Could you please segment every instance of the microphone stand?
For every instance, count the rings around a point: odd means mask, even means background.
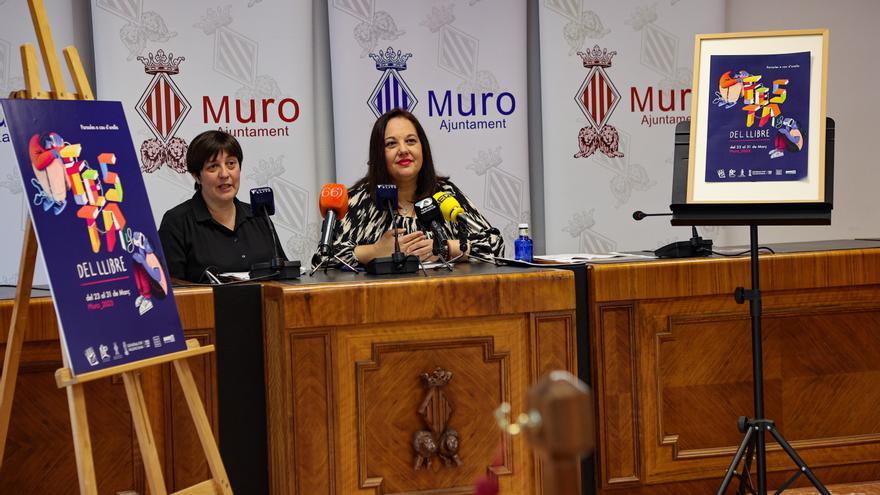
[[[280,242],[273,224],[269,218],[269,214],[267,208],[263,207],[262,210],[264,219],[268,225],[273,237],[273,258],[268,263],[264,262],[253,264],[249,272],[249,278],[289,279],[293,278],[298,279],[300,274],[300,261],[290,261],[281,259],[278,253],[278,245]]]
[[[467,226],[465,221],[459,220],[457,224],[459,247],[462,254],[466,253],[468,248],[467,235]]]
[[[422,259],[419,259],[418,266],[419,268],[422,272],[425,277],[428,277],[428,274],[426,269],[424,265],[421,260]]]
[[[442,227],[436,224],[436,222],[431,222],[432,224],[434,234],[433,239],[433,244],[432,253],[438,256],[438,261],[451,272],[454,269],[447,259],[449,252],[448,244],[436,233],[441,231]]]
[[[406,257],[400,249],[398,227],[397,219],[399,215],[396,216],[390,200],[387,201],[389,214],[391,215],[392,221],[392,227],[394,234],[394,249],[391,256],[393,264],[397,270],[401,270],[405,263]]]
[[[343,265],[356,274],[359,273],[357,269],[339,257],[334,251],[332,245],[329,247],[330,251],[327,255],[323,256],[320,263],[313,268],[309,274],[311,277],[319,269],[323,267],[325,274],[329,267],[328,263],[331,259],[336,261]]]
[[[465,256],[468,255],[467,228],[466,222],[459,218],[457,222],[457,228],[458,234],[457,238],[459,243],[460,254],[454,258],[448,261],[452,263]]]
[[[692,237],[687,241],[679,241],[668,244],[654,250],[654,255],[658,258],[677,258],[700,257],[712,255],[713,240],[709,239],[704,239],[700,237],[697,231],[696,226],[692,226]],[[632,213],[633,220],[640,221],[646,217],[661,216],[672,216],[672,213],[645,213],[641,211],[636,211]]]
[[[264,215],[263,216],[272,234],[273,240],[273,257],[271,261],[270,266],[274,268],[279,264],[279,258],[277,246],[280,241],[274,228],[274,226],[269,217],[267,208],[261,208]]]
[[[394,232],[394,249],[390,257],[375,258],[366,264],[366,272],[372,274],[387,274],[410,273],[415,273],[418,269],[420,262],[417,257],[411,255],[407,256],[400,249],[398,229],[395,214],[390,199],[387,200],[388,210],[392,220],[391,227]],[[391,269],[388,270],[389,265]],[[412,257],[415,261],[411,260]]]
[[[442,254],[438,254],[438,261],[447,269],[451,272],[454,270],[452,265],[445,258]]]
[[[396,269],[401,270],[405,263],[407,256],[403,254],[400,249],[399,242],[398,226],[396,222],[394,214],[392,212],[392,226],[394,230],[394,250],[391,257]],[[418,260],[418,267],[426,278],[428,276],[427,272],[420,258]],[[389,200],[389,212],[393,211]],[[400,218],[399,214],[396,218]]]

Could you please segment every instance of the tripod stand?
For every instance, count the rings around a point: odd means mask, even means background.
[[[751,289],[736,288],[734,296],[737,303],[742,304],[747,300],[749,301],[751,321],[755,419],[739,417],[738,426],[744,437],[726,473],[717,495],[723,495],[734,477],[739,478],[738,495],[749,493],[753,495],[763,495],[767,494],[766,471],[766,455],[765,432],[769,432],[776,441],[797,466],[797,472],[782,485],[775,493],[780,494],[792,484],[802,473],[822,495],[831,495],[797,453],[776,428],[772,420],[764,418],[763,397],[763,368],[761,322],[762,309],[759,279],[758,246],[758,233],[756,224],[750,224]],[[753,485],[750,471],[753,457],[755,461],[757,484],[757,492]],[[735,472],[742,461],[744,467],[740,473]]]

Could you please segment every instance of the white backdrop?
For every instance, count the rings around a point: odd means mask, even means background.
[[[671,196],[671,186],[674,122],[690,116],[690,95],[685,93],[692,86],[693,40],[696,33],[724,31],[724,2],[720,0],[679,0],[651,3],[629,0],[610,2],[589,2],[585,0],[544,0],[540,6],[541,55],[546,246],[548,252],[604,252],[616,250],[653,249],[678,237],[689,238],[689,230],[670,227],[667,218],[647,219],[637,224],[631,217],[632,211],[667,212]],[[616,128],[619,156],[611,157],[598,148],[587,157],[573,158],[579,151],[579,131],[594,127],[584,112],[592,114],[593,107],[599,124],[608,124]],[[582,110],[576,99],[591,72],[577,52],[591,52],[597,45],[600,52],[616,52],[597,80],[604,79],[602,97]],[[717,229],[709,227],[709,233],[717,233]]]
[[[143,0],[75,0],[52,3],[48,13],[57,49],[75,43],[91,78],[94,64],[109,71],[95,87],[99,98],[123,98],[137,142],[154,137],[133,108],[151,80],[127,48],[143,45],[144,54],[163,48],[185,58],[173,79],[193,107],[175,134],[188,140],[207,127],[202,118],[202,96],[236,95],[239,89],[257,86],[266,95],[265,73],[277,82],[278,94],[297,99],[301,112],[286,138],[244,138],[243,190],[267,182],[288,192],[301,209],[285,206],[288,220],[278,223],[289,256],[306,259],[317,243],[319,220],[315,205],[316,178],[333,180],[332,122],[335,118],[340,178],[349,184],[363,173],[372,114],[365,102],[382,75],[363,51],[374,52],[392,45],[413,55],[401,76],[420,98],[415,112],[425,123],[441,169],[465,189],[491,221],[511,235],[515,210],[526,220],[529,207],[526,138],[496,144],[475,131],[441,132],[437,117],[427,118],[427,90],[458,92],[460,83],[496,80],[491,86],[515,94],[517,106],[505,133],[519,133],[526,124],[524,86],[525,32],[523,20],[526,1],[474,0],[451,2],[408,2],[385,0],[249,0],[228,6],[231,21],[222,28],[224,39],[235,39],[237,33],[258,45],[253,57],[255,86],[231,78],[214,61],[216,33],[206,34],[201,22],[214,3]],[[632,111],[632,86],[643,101],[648,87],[679,90],[690,86],[693,33],[706,32],[830,27],[828,114],[838,122],[837,189],[833,222],[831,227],[777,227],[763,229],[763,242],[877,237],[880,225],[871,199],[878,174],[870,139],[874,102],[864,99],[877,72],[875,65],[862,63],[880,36],[871,24],[879,7],[871,0],[852,0],[830,3],[819,0],[782,0],[780,8],[792,14],[781,18],[741,15],[761,4],[760,0],[671,0],[662,2],[559,0],[527,0],[539,11],[541,66],[527,69],[542,74],[544,199],[545,222],[548,252],[654,248],[665,242],[689,237],[688,229],[671,227],[665,218],[634,222],[629,217],[632,210],[666,210],[670,198],[672,124],[641,125],[642,116],[688,115],[690,110],[661,112],[655,90],[652,111]],[[618,52],[605,72],[622,97],[607,121],[618,129],[625,157],[606,160],[601,152],[577,160],[578,132],[588,121],[573,99],[588,73],[576,52],[595,46]],[[4,211],[0,244],[0,283],[16,283],[26,199],[13,164],[0,163],[0,206]],[[23,87],[18,48],[24,42],[36,43],[25,0],[0,0],[0,96]],[[163,168],[146,178],[158,220],[165,209],[190,195],[191,182]],[[329,6],[334,28],[334,71],[341,65],[361,67],[351,94],[337,94],[330,111],[329,88],[327,19],[320,15]],[[464,78],[453,71],[468,65],[441,63],[441,40],[478,40],[476,63]],[[747,242],[747,229],[708,232],[718,244]],[[490,184],[513,184],[497,198],[500,214],[485,205]],[[451,6],[454,21],[446,23],[431,9]],[[503,40],[484,34],[504,24]],[[166,27],[162,30],[156,17],[141,15],[155,11]],[[39,267],[35,283],[46,283]],[[348,126],[345,120],[357,120],[363,127]],[[538,126],[540,113],[528,116]],[[336,83],[345,72],[332,74]]]
[[[403,106],[404,83],[409,106],[425,128],[439,173],[450,177],[468,196],[493,225],[501,229],[510,254],[517,223],[529,221],[529,199],[526,82],[526,0],[462,0],[443,2],[414,2],[410,0],[333,0],[329,10],[337,173],[339,180],[349,186],[365,174],[370,130],[377,115],[387,107],[371,109],[368,102],[380,82],[389,77],[398,81],[398,105]],[[370,54],[386,53],[389,47],[406,58],[406,69],[389,74],[379,69]],[[458,126],[491,125],[497,128],[462,129]]]
[[[0,284],[15,284],[17,280],[24,228],[28,210],[26,202],[32,200],[32,196],[23,191],[17,164],[3,161],[0,165],[0,209],[3,213],[3,234],[0,238]],[[24,43],[31,43],[39,50],[26,1],[0,1],[0,97],[4,98],[12,91],[24,89],[24,83],[19,48]],[[92,58],[91,45],[85,42],[91,34],[82,30],[82,2],[58,2],[47,14],[51,25],[60,63],[63,69],[65,84],[68,91],[74,91],[61,50],[65,46],[76,44],[88,72]],[[38,255],[34,284],[46,284],[47,280],[42,261],[42,256]],[[41,75],[43,89],[49,89],[44,71]]]
[[[182,145],[204,130],[221,128],[237,135],[244,152],[239,198],[248,202],[250,188],[269,184],[275,191],[276,213],[273,220],[289,258],[308,261],[318,242],[320,220],[317,209],[315,153],[312,25],[311,2],[240,2],[230,5],[204,0],[182,2],[177,0],[93,0],[92,10],[98,94],[101,99],[122,99],[136,148],[145,142],[155,157],[168,150],[172,158],[140,160],[157,224],[165,211],[193,195],[193,181],[180,157]],[[145,74],[145,63],[158,58],[161,49],[167,58],[164,65],[177,66],[179,73],[156,76]],[[156,82],[168,90],[147,94]]]

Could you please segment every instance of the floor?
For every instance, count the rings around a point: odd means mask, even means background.
[[[873,482],[871,483],[860,483],[828,486],[829,491],[834,495],[880,495],[880,482]],[[810,495],[819,494],[815,488],[800,488],[785,491],[784,494],[791,495]]]

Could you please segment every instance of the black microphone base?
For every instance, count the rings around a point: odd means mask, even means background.
[[[399,274],[416,273],[419,269],[419,257],[412,255],[406,256],[402,261],[395,261],[392,256],[376,258],[367,263],[365,267],[367,273],[376,275]]]
[[[301,262],[296,260],[292,261],[277,259],[269,262],[255,263],[251,268],[249,275],[250,279],[271,280],[281,280],[296,279],[300,278],[301,272]]]
[[[701,257],[712,255],[712,249],[713,243],[711,239],[693,239],[689,241],[680,241],[671,243],[661,247],[654,251],[655,256],[659,258],[678,258]]]

